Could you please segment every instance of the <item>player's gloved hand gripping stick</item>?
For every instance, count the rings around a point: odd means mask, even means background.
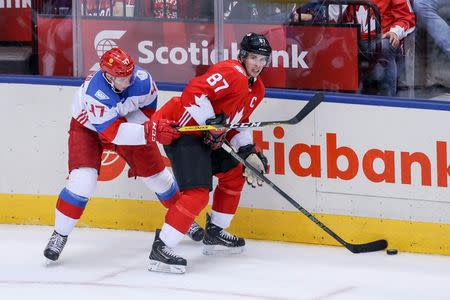
[[[203,140],[205,144],[210,146],[212,150],[215,150],[220,148],[222,143],[225,141],[225,137],[227,132],[227,128],[221,128],[217,129],[211,129],[213,130],[204,131],[204,135]],[[226,117],[224,114],[220,114],[214,118],[207,119],[206,121],[206,125],[210,125],[221,124],[226,122]]]
[[[237,154],[256,169],[260,173],[267,174],[270,168],[269,165],[268,160],[261,150],[255,144],[250,144],[245,146],[240,147]],[[253,171],[247,168],[244,168],[243,175],[246,179],[247,183],[254,188],[257,186],[262,186],[263,181],[257,177]]]

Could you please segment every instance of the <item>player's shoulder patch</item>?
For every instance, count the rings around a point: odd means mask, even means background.
[[[139,69],[136,72],[136,77],[143,81],[148,79],[149,78],[149,74],[145,70]]]
[[[99,90],[96,91],[95,94],[94,94],[97,99],[101,100],[105,100],[110,99],[103,91],[99,89]]]

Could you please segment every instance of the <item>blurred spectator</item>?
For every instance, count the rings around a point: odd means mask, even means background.
[[[325,7],[318,1],[311,1],[311,2],[296,6],[293,13],[291,17],[291,22],[296,23],[300,22],[301,23],[305,22],[312,23],[320,23],[326,21],[325,12]]]
[[[45,14],[61,15],[65,16],[67,15],[71,15],[72,5],[72,0],[44,0],[42,3],[42,13]]]
[[[82,15],[97,16],[125,16],[130,17],[134,16],[135,12],[135,8],[136,0],[82,0],[81,5]]]
[[[201,18],[212,19],[214,12],[214,2],[209,0],[138,0],[137,4],[136,15],[138,16],[162,19],[196,19]]]
[[[111,16],[114,5],[116,5],[116,0],[82,0],[82,14],[84,15],[95,16]]]
[[[227,20],[237,20],[252,19],[257,18],[258,14],[259,14],[256,5],[253,1],[247,2],[249,1],[230,1],[224,0],[224,18]]]
[[[147,8],[151,9],[148,12],[148,16],[155,17],[153,18],[175,19],[180,17],[181,4],[182,0],[151,0],[149,1],[143,1],[148,3]]]
[[[113,16],[122,16],[133,17],[135,14],[135,0],[116,0],[113,6]]]
[[[277,22],[281,24],[286,23],[293,10],[295,3],[286,2],[247,0],[242,0],[240,1],[224,1],[224,18],[227,20],[231,20],[248,21],[261,23],[268,22]]]
[[[400,46],[402,40],[415,29],[415,16],[410,4],[409,0],[374,0],[373,2],[377,7],[380,13],[381,21],[382,40],[381,41],[381,53],[376,53],[376,43],[370,42],[370,39],[376,37],[375,28],[380,26],[372,13],[369,20],[367,5],[342,5],[343,16],[340,21],[347,22],[354,22],[356,17],[357,23],[361,25],[362,35],[362,39],[359,45],[362,63],[365,61],[370,62],[376,59],[375,63],[369,73],[363,80],[362,93],[373,93],[386,96],[395,96],[397,92],[397,67],[396,58],[401,53]],[[330,18],[339,19],[339,5],[329,5]],[[370,26],[371,32],[367,32]]]
[[[445,7],[450,11],[450,0],[414,0],[414,9],[421,26],[425,27],[425,28],[429,34],[433,38],[435,42],[446,54],[450,59],[450,27],[448,24],[448,18],[450,17],[450,13],[447,17],[447,20],[444,20],[441,10]]]

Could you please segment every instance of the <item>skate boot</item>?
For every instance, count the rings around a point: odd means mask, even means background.
[[[196,223],[196,221],[194,221],[188,231],[187,234],[192,240],[197,242],[202,240],[205,234],[205,230]]]
[[[173,249],[165,245],[163,241],[159,238],[160,230],[158,229],[155,234],[155,238],[149,258],[150,262],[149,270],[151,271],[172,273],[176,273],[180,274],[185,273],[187,262],[185,259],[177,255],[173,250]]]
[[[44,251],[44,256],[50,261],[57,261],[67,241],[68,237],[66,236],[61,235],[55,231],[54,231]]]
[[[225,254],[238,254],[243,252],[245,244],[245,240],[229,233],[222,228],[218,226],[211,223],[211,217],[207,214],[205,233],[203,240],[204,247],[203,252],[204,255]]]

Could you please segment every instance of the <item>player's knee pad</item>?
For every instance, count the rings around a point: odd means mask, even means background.
[[[178,189],[176,182],[173,176],[167,168],[164,169],[164,170],[154,175],[147,177],[143,177],[142,179],[146,186],[152,190],[157,194],[160,195],[166,193],[175,187]]]
[[[205,208],[208,203],[209,199],[209,189],[205,188],[197,188],[195,189],[191,189],[183,191],[183,195],[175,205],[178,210],[182,213],[194,218],[199,215],[201,211]]]
[[[164,170],[157,174],[147,177],[142,178],[143,181],[149,189],[153,190],[156,194],[158,198],[164,206],[168,208],[179,199],[180,195],[178,186],[173,176],[166,167]]]
[[[97,182],[98,174],[96,169],[92,168],[78,168],[71,171],[66,188],[68,190],[72,193],[81,197],[88,198],[92,196],[95,190]]]

